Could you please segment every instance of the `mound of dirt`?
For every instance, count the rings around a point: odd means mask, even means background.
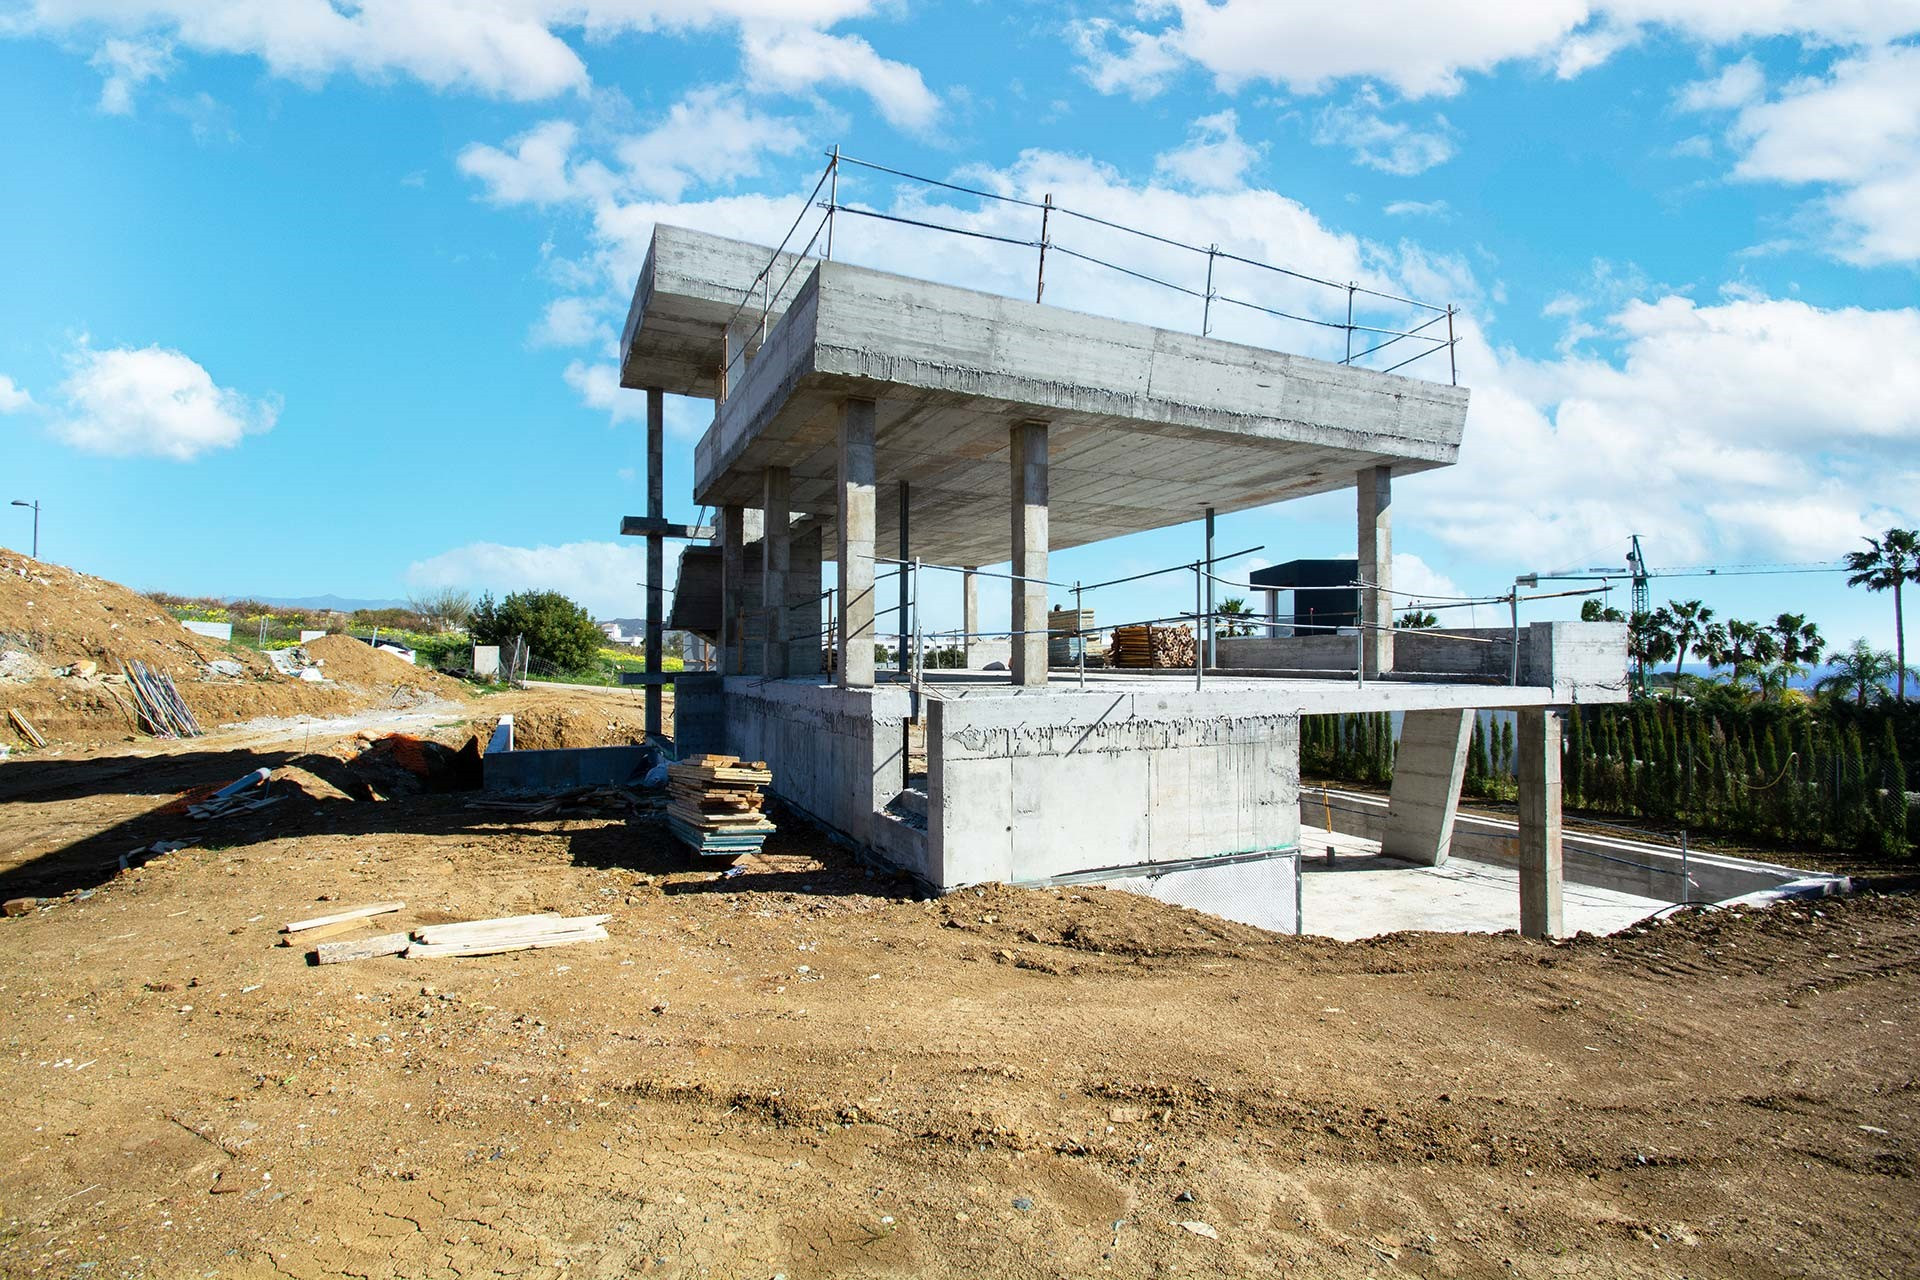
[[[539,706],[514,712],[514,745],[517,750],[538,750],[581,747],[639,745],[645,742],[644,711],[606,699],[609,705]],[[484,745],[499,722],[495,719],[476,723],[476,734]]]
[[[325,684],[281,676],[259,652],[193,634],[156,602],[124,586],[0,548],[0,743],[22,751],[31,745],[6,722],[5,709],[17,709],[54,748],[141,736],[122,666],[136,661],[173,677],[179,694],[204,729],[265,717],[340,715],[365,708],[469,696],[465,685],[340,635],[310,643],[308,653],[324,663]]]
[[[330,681],[357,686],[370,692],[404,689],[448,699],[462,699],[470,696],[469,687],[428,667],[416,666],[388,651],[380,650],[349,636],[334,634],[311,641],[302,646],[307,655],[320,666],[321,673]]]

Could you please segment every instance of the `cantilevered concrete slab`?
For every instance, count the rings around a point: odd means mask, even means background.
[[[622,337],[621,385],[631,389],[658,388],[668,393],[712,399],[719,394],[719,373],[725,361],[725,334],[729,322],[749,321],[757,332],[764,303],[778,316],[807,278],[797,255],[784,253],[768,270],[772,251],[765,246],[670,226],[657,226],[639,277]]]
[[[849,395],[876,403],[876,485],[882,490],[906,481],[913,492],[911,553],[945,564],[995,564],[1012,554],[1005,509],[1011,426],[1024,419],[1049,423],[1049,543],[1054,550],[1195,519],[1207,505],[1225,513],[1351,486],[1362,468],[1389,467],[1401,475],[1455,462],[1469,397],[1465,389],[1045,306],[834,262],[779,263],[767,276],[772,318],[760,346],[760,299],[752,286],[771,250],[664,226],[656,231],[623,340],[622,385],[660,385],[682,394],[717,396],[730,318],[750,357],[736,362],[717,415],[696,453],[695,499],[707,505],[749,505],[759,500],[764,466],[789,467],[793,510],[820,515],[833,513],[839,405]],[[899,544],[893,510],[880,503],[875,542],[891,551]]]

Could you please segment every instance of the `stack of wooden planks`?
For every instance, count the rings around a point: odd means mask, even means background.
[[[709,754],[692,757],[670,765],[667,815],[670,831],[700,854],[731,857],[756,852],[775,827],[761,812],[765,800],[759,788],[773,780],[764,762],[743,763],[737,756]]]
[[[1170,627],[1147,625],[1115,627],[1109,654],[1109,664],[1120,667],[1176,669],[1193,667],[1196,655],[1196,644],[1192,628],[1185,624]]]
[[[315,962],[324,965],[395,955],[413,959],[487,955],[605,940],[608,914],[568,917],[551,912],[420,927],[360,938],[329,941],[375,924],[374,918],[404,909],[404,902],[374,904],[283,926],[282,946],[315,944]]]

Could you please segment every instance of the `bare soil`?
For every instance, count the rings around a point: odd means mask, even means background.
[[[450,792],[348,798],[372,729],[328,741],[257,730],[133,753],[121,744],[0,764],[0,895],[49,899],[28,915],[0,920],[0,998],[8,1012],[0,1071],[0,1271],[54,1276],[1250,1276],[1908,1276],[1920,1274],[1919,902],[1899,895],[1673,918],[1622,936],[1549,945],[1505,937],[1406,934],[1352,944],[1281,937],[1114,891],[989,888],[926,902],[790,818],[737,878],[680,850],[657,824],[593,818],[517,822]],[[301,950],[274,945],[283,921],[391,897],[408,905],[379,928],[540,910],[611,913],[610,942],[493,957],[312,967]],[[169,807],[258,763],[300,782],[301,794],[256,814],[197,824]],[[429,731],[456,746],[502,710],[633,716],[640,700],[541,692],[470,702]],[[156,839],[203,842],[121,872],[116,855]]]
[[[6,709],[17,709],[47,741],[54,756],[77,746],[143,741],[121,666],[137,661],[173,677],[180,695],[204,729],[263,717],[332,716],[360,710],[470,697],[465,685],[342,636],[323,637],[302,647],[323,666],[324,683],[282,677],[259,652],[193,634],[155,601],[123,586],[0,548],[0,743],[19,753],[34,748],[6,719]],[[237,665],[238,675],[214,669],[213,663]]]

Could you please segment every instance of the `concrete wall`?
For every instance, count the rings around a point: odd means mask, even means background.
[[[646,746],[615,746],[492,752],[483,757],[483,789],[505,792],[556,792],[589,785],[624,784],[633,781],[652,755]]]
[[[1568,702],[1590,703],[1624,701],[1627,690],[1626,626],[1622,623],[1534,622],[1520,629],[1519,682],[1528,687],[1551,687]],[[1456,676],[1505,682],[1511,675],[1513,633],[1510,628],[1441,627],[1444,636],[1410,631],[1396,632],[1393,670],[1402,674]],[[1288,637],[1237,637],[1218,640],[1218,666],[1224,670],[1354,671],[1359,653],[1356,637],[1323,634]],[[1464,636],[1468,640],[1451,640],[1445,636]]]
[[[723,750],[747,760],[765,760],[775,778],[769,789],[782,800],[863,844],[875,844],[876,814],[898,795],[903,785],[903,725],[909,713],[909,695],[904,688],[843,689],[800,681],[768,681],[736,676],[725,681]],[[924,875],[925,868],[910,865],[908,869]]]
[[[1298,715],[1283,712],[1250,713],[1243,697],[1228,693],[1145,690],[932,699],[928,704],[929,814],[927,878],[943,888],[988,881],[1027,881],[1103,868],[1170,862],[1288,846],[1298,832]]]

